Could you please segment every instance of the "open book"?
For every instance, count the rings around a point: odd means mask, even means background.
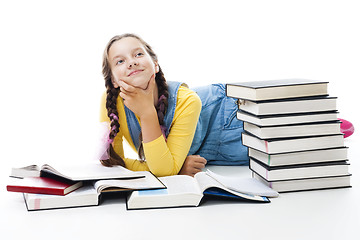
[[[89,206],[99,205],[100,193],[114,191],[130,191],[144,189],[160,189],[165,188],[165,185],[156,177],[150,172],[145,171],[143,172],[137,172],[144,177],[129,179],[114,179],[91,181],[85,181],[84,186],[64,196],[57,195],[24,193],[24,197],[27,208],[29,211],[33,210],[37,210],[72,207]]]
[[[151,190],[145,190],[135,191],[129,194],[127,201],[127,209],[134,209],[159,208],[171,207],[192,206],[198,206],[200,203],[204,195],[210,195],[220,197],[226,197],[241,200],[246,200],[258,202],[270,202],[269,197],[277,197],[278,193],[257,180],[252,178],[244,179],[226,177],[218,175],[208,170],[207,172],[201,172],[192,177],[184,175],[178,175],[158,178],[166,185],[167,189]]]
[[[91,162],[89,163],[82,163],[67,165],[62,164],[58,164],[51,166],[47,164],[40,166],[36,165],[32,165],[20,168],[13,168],[11,172],[11,176],[20,178],[24,177],[28,177],[49,176],[62,178],[73,181],[99,180],[102,179],[128,179],[144,177],[141,172],[136,172],[132,171],[120,166],[106,167],[102,165],[98,162]]]

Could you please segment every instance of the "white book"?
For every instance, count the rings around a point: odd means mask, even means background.
[[[342,188],[351,187],[351,175],[341,176],[316,178],[302,179],[293,180],[271,181],[267,181],[257,174],[253,172],[253,178],[257,179],[273,189],[280,193],[300,191],[315,190]]]
[[[260,161],[269,166],[274,166],[289,165],[311,163],[336,161],[347,160],[348,147],[339,147],[341,148],[320,149],[287,153],[269,154],[259,151],[255,149],[249,148],[249,157],[255,158],[255,159]]]
[[[260,162],[250,158],[250,169],[259,175],[266,180],[269,181],[290,180],[297,179],[314,178],[321,177],[340,176],[349,175],[349,163],[346,161],[342,161],[322,163],[302,164],[296,165],[280,166],[270,167]]]
[[[328,91],[328,82],[324,81],[319,81],[307,79],[283,79],[281,80],[272,80],[258,81],[246,82],[232,83],[226,84],[226,94],[230,97],[253,100],[255,101],[273,99],[291,98],[308,96],[327,95]]]
[[[331,135],[321,136],[301,137],[289,138],[269,139],[265,140],[249,134],[243,131],[242,136],[242,143],[246,146],[260,151],[266,153],[271,154],[293,152],[319,149],[321,149],[344,147],[344,141],[343,134]]]
[[[267,197],[261,195],[274,196],[278,196],[278,193],[257,181],[246,179],[241,180],[232,178],[225,178],[213,173],[212,173],[200,172],[193,177],[185,175],[177,175],[164,177],[160,177],[160,180],[166,185],[167,189],[155,190],[146,190],[134,191],[128,196],[127,203],[127,209],[134,209],[159,208],[190,206],[198,206],[204,195],[210,196],[225,197],[234,199],[261,202],[270,202]],[[219,181],[225,180],[225,185]],[[230,185],[232,187],[225,187]]]
[[[287,125],[269,126],[258,126],[248,122],[244,122],[244,130],[262,139],[284,138],[295,137],[315,136],[328,135],[341,134],[340,127],[341,121],[336,121],[334,122],[308,123],[304,124]]]
[[[332,111],[336,111],[336,97],[323,96],[321,97],[295,98],[291,99],[286,99],[266,101],[262,101],[256,102],[247,100],[243,102],[239,105],[239,109],[246,112],[256,115],[263,115],[286,114],[298,113],[317,112]]]
[[[99,201],[99,195],[93,185],[86,185],[64,196],[59,195],[39,194],[23,193],[25,202],[27,207],[28,211],[40,210],[61,208],[76,207],[93,206],[98,205]]]
[[[290,114],[268,115],[258,116],[239,110],[237,113],[237,119],[254,124],[260,126],[272,126],[285,125],[305,123],[325,122],[338,120],[338,111],[323,112],[301,113],[294,114]]]
[[[16,177],[42,176],[47,175],[53,175],[73,181],[95,180],[116,178],[117,179],[124,179],[140,177],[145,177],[139,172],[135,172],[127,169],[121,166],[105,167],[99,162],[90,162],[86,163],[64,164],[57,164],[53,163],[52,165],[44,164],[40,166],[36,165],[32,165],[24,167],[18,168],[12,168],[11,176]]]

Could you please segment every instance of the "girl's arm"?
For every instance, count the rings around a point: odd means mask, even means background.
[[[156,175],[159,176],[173,175],[178,174],[181,169],[190,149],[196,128],[201,108],[201,101],[196,93],[184,87],[180,87],[179,89],[176,109],[170,131],[167,140],[167,142],[162,135],[153,141],[147,143],[143,143],[146,158],[149,169]]]

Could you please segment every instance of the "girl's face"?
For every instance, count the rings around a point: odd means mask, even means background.
[[[154,62],[151,57],[145,49],[143,45],[138,39],[131,37],[125,37],[113,43],[109,50],[108,55],[108,61],[111,68],[113,84],[115,88],[119,87],[119,82],[124,81],[133,86],[138,87],[145,89],[148,85],[151,76],[158,72],[159,68],[157,62]]]

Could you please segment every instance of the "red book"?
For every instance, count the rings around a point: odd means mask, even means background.
[[[14,192],[32,193],[43,194],[61,195],[65,195],[81,187],[83,182],[64,182],[56,180],[50,178],[40,177],[27,177],[22,179],[17,179],[13,178],[11,182],[7,187],[7,191]]]

